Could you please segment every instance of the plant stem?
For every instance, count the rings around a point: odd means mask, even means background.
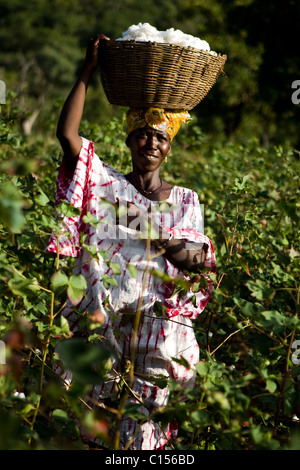
[[[143,303],[143,293],[146,288],[146,283],[148,282],[149,270],[149,265],[151,249],[151,241],[148,237],[146,240],[146,245],[147,263],[145,271],[145,275],[143,281],[141,294],[139,298],[138,306],[136,314],[134,321],[132,339],[131,337],[130,357],[129,380],[120,404],[117,415],[116,431],[115,435],[114,444],[114,450],[118,450],[120,443],[120,428],[121,422],[126,404],[128,398],[133,385],[134,379],[134,366],[136,350],[136,345],[138,330],[140,322],[141,316],[141,311]]]
[[[281,383],[279,397],[277,405],[274,422],[274,438],[278,437],[277,436],[278,427],[279,423],[279,416],[281,411],[284,398],[286,382],[289,369],[289,363],[288,361],[290,356],[293,340],[294,342],[295,330],[293,330],[289,344],[286,357],[285,366]]]
[[[281,384],[279,398],[275,415],[274,426],[274,436],[276,439],[278,428],[279,420],[279,416],[284,398],[285,389],[287,377],[289,369],[289,358],[291,353],[292,345],[294,341],[295,334],[295,330],[293,330],[291,336],[288,347],[285,364],[285,368]],[[300,287],[298,286],[297,294],[296,311],[296,317],[298,318],[299,314],[300,300]]]
[[[35,410],[31,424],[30,429],[33,430],[39,410],[40,406],[43,386],[44,373],[45,369],[46,361],[47,356],[50,342],[51,331],[49,331],[47,339],[45,344],[42,358],[42,362],[40,374],[39,387],[38,389],[39,397],[38,401],[36,405]],[[51,293],[50,315],[49,326],[50,329],[53,325],[54,313],[54,296],[55,296],[54,292],[50,291],[47,289],[41,287],[41,289]],[[29,446],[31,443],[32,437],[30,437],[28,442]]]
[[[243,330],[249,326],[250,326],[250,321],[247,321],[245,326],[236,330],[230,334],[210,353],[211,356],[227,341],[234,335],[238,333]]]

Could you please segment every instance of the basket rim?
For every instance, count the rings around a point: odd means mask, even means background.
[[[166,48],[168,47],[171,48],[175,48],[197,53],[198,54],[200,53],[210,57],[218,57],[222,58],[226,60],[228,55],[214,51],[209,51],[192,47],[193,46],[186,46],[178,44],[158,42],[152,41],[141,41],[143,40],[138,41],[134,39],[130,40],[121,40],[123,39],[115,40],[108,40],[102,39],[104,40],[100,40],[100,45],[108,46],[113,45],[112,46],[121,44],[126,45],[130,44],[137,45],[143,47],[152,47],[150,46]]]

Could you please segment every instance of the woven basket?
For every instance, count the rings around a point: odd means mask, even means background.
[[[180,109],[189,110],[195,107],[206,95],[214,84],[219,75],[223,72],[223,68],[227,58],[226,55],[215,55],[189,47],[184,47],[175,45],[149,42],[125,41],[112,41],[102,40],[99,46],[99,72],[104,91],[110,104],[129,107],[146,108],[153,106],[168,109]]]

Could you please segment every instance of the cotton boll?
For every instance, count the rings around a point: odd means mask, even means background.
[[[168,30],[162,32],[164,39],[167,40],[169,36],[171,36],[174,32],[174,28],[171,28],[167,29]]]
[[[210,47],[207,42],[188,34],[184,33],[178,29],[170,28],[165,31],[159,31],[148,23],[138,23],[138,25],[132,25],[122,34],[122,38],[118,38],[117,40],[126,40],[147,41],[159,43],[165,43],[177,45],[185,47],[192,47],[201,50],[210,51]]]
[[[164,40],[164,36],[161,34],[157,34],[153,40],[151,41],[158,43],[165,43],[166,41]]]
[[[123,33],[124,40],[150,41],[157,41],[158,31],[155,27],[152,26],[148,23],[139,23],[138,25],[134,25],[129,28],[128,29],[125,33]]]
[[[140,32],[135,38],[135,40],[140,41],[148,41],[150,40],[150,36],[145,33]]]
[[[199,41],[187,39],[186,41],[186,45],[187,47],[191,47],[194,48],[199,49]]]
[[[210,51],[210,47],[208,43],[209,42],[203,41],[200,39],[196,40],[198,41],[193,41],[192,46],[193,47],[202,51]]]
[[[184,47],[195,47],[192,45],[192,41],[190,41],[190,40],[186,38],[182,38],[178,44]]]
[[[174,30],[174,28],[169,28],[171,29],[166,30],[164,34],[163,33],[164,41],[165,42],[173,44],[180,44],[180,43],[182,39],[182,35],[183,33],[179,30]]]
[[[209,51],[210,50],[210,46],[209,45],[206,41],[202,40],[200,42],[200,49],[205,51]]]
[[[149,31],[156,32],[157,32],[157,31],[156,27],[153,26],[148,23],[139,23],[138,25],[141,30],[145,29]]]
[[[143,24],[139,24],[140,28],[139,26],[138,36],[143,36],[144,38],[144,35],[148,37],[154,38],[157,36],[158,32],[158,30],[154,27],[149,24],[149,23],[145,23]]]
[[[122,36],[124,40],[134,39],[139,35],[141,27],[141,23],[137,24],[139,25],[131,25],[126,31],[122,33]]]
[[[126,32],[127,34],[131,34],[134,35],[138,33],[141,29],[143,25],[141,24],[143,23],[138,23],[138,25],[131,25]]]
[[[198,41],[199,39],[194,37],[194,36],[187,34],[183,34],[182,36],[187,43],[191,44],[195,41]]]
[[[120,39],[127,40],[128,38],[132,38],[135,33],[139,30],[139,26],[137,25],[131,25],[126,31],[122,33],[122,38],[118,38]]]

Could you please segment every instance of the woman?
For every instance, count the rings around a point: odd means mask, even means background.
[[[147,420],[141,425],[124,415],[117,430],[120,448],[149,450],[162,448],[176,433],[176,427],[170,424],[164,429],[150,418],[156,409],[167,404],[169,389],[156,386],[155,377],[173,378],[186,387],[193,386],[195,366],[199,360],[198,347],[192,327],[192,320],[196,318],[208,302],[212,287],[207,273],[216,269],[212,243],[203,233],[201,214],[197,194],[190,190],[171,185],[160,178],[160,168],[170,151],[172,139],[181,125],[190,118],[186,112],[166,112],[158,109],[130,110],[127,117],[128,135],[126,142],[132,157],[132,170],[126,177],[104,163],[95,155],[93,143],[79,136],[78,132],[88,85],[97,62],[99,40],[109,40],[103,35],[98,36],[89,43],[83,68],[61,112],[57,132],[64,154],[58,177],[57,201],[66,200],[82,211],[79,217],[64,217],[63,224],[66,233],[59,237],[58,243],[54,235],[49,242],[48,251],[56,252],[58,244],[60,254],[77,257],[75,273],[81,273],[87,281],[86,295],[77,307],[83,314],[97,312],[103,322],[101,333],[115,353],[113,367],[105,383],[95,384],[92,391],[94,399],[100,402],[117,393],[120,376],[127,372],[126,379],[129,384],[127,402],[140,404]],[[190,288],[183,294],[174,290],[174,282],[164,282],[157,272],[161,272],[169,279],[185,279],[191,283],[195,272],[207,278],[207,288],[195,292]],[[65,312],[73,331],[78,330],[78,315],[73,315],[71,302]],[[98,220],[110,220],[110,224],[83,224],[83,215],[89,212]],[[94,251],[81,248],[81,232],[85,234],[85,246],[93,247]],[[108,286],[103,280],[106,275],[117,280]],[[177,361],[183,358],[191,366],[187,369]],[[103,201],[110,203],[112,208],[120,209],[117,216]],[[158,317],[156,310],[159,305],[165,314]],[[162,202],[169,210],[160,210]],[[119,265],[117,273],[111,267]],[[106,253],[104,259],[98,252]],[[125,207],[129,214],[120,210]]]

